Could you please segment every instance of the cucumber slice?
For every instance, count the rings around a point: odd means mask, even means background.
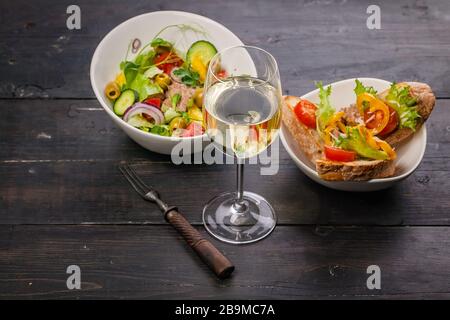
[[[128,124],[138,128],[144,127],[148,127],[150,128],[154,125],[152,123],[145,119],[142,115],[139,114],[132,117],[128,120]]]
[[[122,92],[122,93],[116,101],[114,105],[114,111],[117,115],[122,116],[129,107],[134,104],[134,103],[136,99],[135,93],[133,90],[129,89]]]
[[[190,48],[188,50],[186,56],[187,61],[189,65],[191,65],[192,59],[195,57],[199,58],[204,66],[207,66],[210,61],[217,52],[218,52],[215,46],[211,43],[205,40],[199,40],[192,44]]]

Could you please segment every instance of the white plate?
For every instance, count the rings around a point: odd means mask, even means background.
[[[311,179],[329,188],[345,191],[358,191],[360,192],[373,191],[387,188],[408,177],[419,165],[424,155],[427,137],[425,124],[411,138],[396,149],[397,153],[397,159],[395,160],[396,170],[394,176],[388,178],[374,179],[367,181],[327,181],[320,178],[315,170],[315,166],[305,155],[298,146],[288,130],[283,124],[280,135],[281,140],[289,155],[300,169]],[[348,79],[341,81],[332,83],[332,93],[330,99],[333,106],[338,110],[355,102],[355,95],[353,91],[355,84],[355,79]],[[384,80],[372,78],[357,78],[366,86],[372,86],[379,92],[383,91],[389,87],[391,83]],[[300,97],[309,100],[315,103],[319,103],[318,88]]]
[[[146,149],[163,154],[170,154],[173,147],[181,141],[191,141],[193,145],[202,145],[202,136],[187,138],[166,137],[144,132],[130,125],[114,114],[111,103],[104,95],[104,88],[108,82],[114,80],[119,71],[119,64],[124,58],[131,41],[136,38],[144,45],[151,41],[161,29],[169,25],[180,24],[189,24],[198,26],[207,32],[207,36],[201,36],[197,33],[189,32],[177,43],[176,48],[185,52],[194,41],[205,39],[213,43],[219,51],[231,46],[242,45],[242,41],[228,29],[219,23],[205,17],[191,13],[175,11],[158,11],[137,16],[120,24],[105,36],[96,49],[91,62],[90,75],[92,88],[98,100],[107,113],[118,126],[131,138]],[[168,40],[175,41],[180,39],[179,34],[173,27],[161,36]],[[183,150],[185,154],[190,152]]]

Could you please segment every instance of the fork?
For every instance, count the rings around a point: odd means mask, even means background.
[[[122,165],[119,168],[122,173],[137,193],[144,199],[151,202],[156,203],[159,208],[164,214],[165,220],[173,226],[181,235],[189,245],[219,278],[223,279],[229,277],[234,270],[233,264],[210,242],[202,237],[202,235],[188,222],[175,206],[170,206],[161,199],[159,193],[154,189],[146,185],[131,166],[127,165]]]

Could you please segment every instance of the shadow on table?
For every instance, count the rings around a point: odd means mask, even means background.
[[[244,189],[264,196],[274,207],[278,216],[278,224],[283,225],[297,224],[330,225],[402,225],[405,214],[417,214],[410,200],[407,180],[389,189],[379,191],[364,193],[336,191],[322,186],[309,179],[296,168],[288,165],[281,166],[278,174],[271,176],[262,176],[258,165],[246,165],[244,172]],[[187,216],[195,223],[201,223],[201,212],[204,204],[211,198],[218,194],[226,191],[235,190],[236,176],[234,165],[175,165],[169,162],[138,163],[134,165],[138,173],[150,184],[157,189],[165,200],[182,208]]]

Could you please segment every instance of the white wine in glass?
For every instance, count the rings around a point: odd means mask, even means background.
[[[254,156],[266,149],[277,135],[280,124],[280,99],[277,88],[259,79],[246,76],[236,76],[217,82],[208,89],[205,101],[204,118],[209,134],[214,141],[223,147],[224,152],[242,159]]]
[[[267,236],[274,228],[276,224],[276,215],[271,205],[261,196],[251,192],[243,191],[243,171],[245,159],[255,156],[266,149],[276,139],[281,123],[281,88],[278,68],[275,59],[265,50],[248,46],[235,46],[218,53],[210,62],[205,83],[204,104],[203,115],[207,133],[221,151],[236,158],[237,162],[237,191],[220,194],[209,201],[203,211],[203,219],[206,229],[215,237],[225,242],[238,244],[254,242]],[[226,69],[226,76],[217,77],[218,70]]]

